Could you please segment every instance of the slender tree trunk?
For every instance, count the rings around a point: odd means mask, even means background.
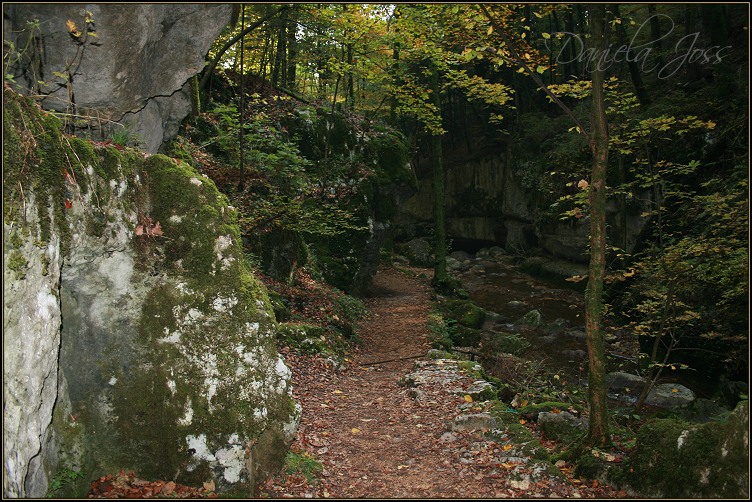
[[[399,78],[399,42],[395,42],[393,49],[393,57],[392,70],[393,74],[392,79],[392,83],[396,89],[398,87],[402,84]],[[392,93],[391,101],[389,122],[392,127],[396,127],[397,123],[397,115],[396,111],[398,104],[398,100],[396,94]]]
[[[710,41],[713,47],[723,48],[728,47],[728,38],[726,17],[723,4],[703,4],[700,6],[703,23],[703,28],[710,33]],[[720,83],[719,97],[724,97],[729,96],[738,90],[734,77],[734,71],[727,59],[730,58],[726,58],[712,65],[713,73]],[[728,49],[726,49],[725,53],[728,54]]]
[[[566,50],[566,61],[570,61],[565,67],[566,78],[563,80],[566,81],[573,75],[577,75],[578,71],[577,63],[574,54],[574,49],[568,43]],[[571,7],[567,12],[565,18],[565,32],[574,33],[574,19]]]
[[[353,111],[354,109],[354,93],[353,70],[353,44],[348,42],[343,49],[343,57],[347,65],[346,84],[345,95],[347,108]],[[343,12],[348,13],[348,8],[347,4],[342,4]],[[352,28],[349,31],[349,36],[352,36]]]
[[[237,187],[237,191],[240,192],[244,190],[244,151],[243,147],[244,139],[244,97],[245,93],[244,84],[244,36],[242,36],[240,44],[240,99],[239,122],[240,126],[239,131],[239,169],[240,173],[239,182]],[[244,4],[241,4],[241,33],[244,28]]]
[[[292,90],[296,90],[296,84],[297,74],[296,70],[297,62],[297,41],[296,37],[297,31],[297,24],[299,5],[297,4],[293,4],[288,18],[287,29],[287,78],[286,87]]]
[[[585,298],[586,337],[589,359],[588,396],[590,405],[589,426],[586,442],[592,446],[609,444],[611,440],[608,431],[607,375],[607,365],[603,343],[603,307],[602,300],[605,271],[606,217],[606,175],[608,159],[608,134],[604,100],[604,91],[605,69],[592,68],[592,105],[594,125],[593,130],[593,164],[589,194],[591,226],[590,262],[587,288]],[[593,3],[590,7],[590,18],[593,47],[599,52],[608,47],[605,18],[605,5]]]
[[[241,39],[244,35],[260,26],[278,13],[286,9],[287,7],[283,6],[279,8],[263,17],[248,27],[242,30],[240,34],[237,35],[227,42],[218,52],[214,58],[204,71],[203,75],[199,84],[199,89],[203,89],[209,80],[216,66],[226,51]]]
[[[664,61],[663,56],[661,34],[660,17],[655,14],[655,4],[648,4],[648,11],[650,18],[651,36],[657,57],[656,62],[659,70],[664,67]]]
[[[626,60],[631,78],[636,91],[636,94],[642,106],[647,106],[653,103],[652,101],[642,79],[640,68],[635,59],[631,57],[627,57]],[[626,36],[623,22],[616,25],[619,44],[624,46],[626,43]],[[613,6],[615,10],[614,12],[617,17],[620,17],[618,5]]]
[[[280,81],[283,88],[286,84],[286,43],[287,37],[286,33],[287,19],[287,10],[285,10],[280,17],[277,38],[276,54],[272,71],[272,86],[276,88]]]
[[[444,178],[441,134],[431,134],[431,154],[433,166],[434,216],[435,238],[435,260],[433,284],[437,287],[447,282],[446,259],[446,234],[444,218]],[[433,105],[437,107],[437,113],[441,118],[441,104],[439,86],[438,69],[435,64],[431,61],[431,84]]]
[[[604,445],[612,442],[608,433],[607,381],[606,377],[607,365],[603,343],[602,308],[603,285],[605,273],[605,255],[606,233],[605,217],[606,187],[606,174],[608,159],[608,134],[604,98],[605,69],[598,68],[596,61],[596,67],[592,69],[593,133],[586,138],[593,153],[593,166],[591,177],[589,198],[591,223],[590,264],[585,300],[586,330],[589,364],[588,396],[590,405],[590,423],[586,443],[590,445]],[[498,34],[503,38],[513,57],[526,71],[542,90],[570,116],[580,131],[587,134],[579,119],[545,85],[537,75],[521,58],[485,6],[481,3],[480,7]],[[608,24],[605,20],[605,8],[603,4],[595,4],[590,7],[591,32],[594,47],[599,54],[608,47]]]

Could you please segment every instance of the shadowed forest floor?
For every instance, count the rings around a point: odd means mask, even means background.
[[[553,479],[518,487],[508,481],[505,472],[510,467],[497,461],[502,446],[483,438],[481,430],[456,431],[447,435],[447,426],[458,414],[465,400],[443,388],[420,386],[426,397],[418,401],[406,395],[407,389],[398,385],[399,379],[410,371],[417,356],[423,357],[430,350],[427,324],[430,305],[429,280],[410,277],[394,269],[382,267],[375,278],[371,296],[366,301],[370,313],[358,326],[362,342],[352,355],[353,360],[347,369],[337,369],[320,358],[295,354],[285,349],[281,350],[293,372],[295,398],[303,407],[303,417],[292,449],[300,460],[299,469],[266,481],[257,494],[263,497],[364,497],[387,498],[454,497],[625,497],[626,493],[582,478],[570,484]],[[315,459],[323,465],[323,472],[306,471]]]

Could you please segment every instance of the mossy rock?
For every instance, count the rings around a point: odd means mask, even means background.
[[[537,419],[540,430],[545,434],[546,438],[566,443],[570,443],[583,436],[587,431],[588,426],[587,419],[577,418],[567,411],[559,411],[558,413],[544,412],[538,415]]]
[[[540,412],[555,412],[555,410],[567,410],[571,407],[578,412],[582,412],[584,408],[578,404],[550,401],[534,404],[529,404],[520,408],[518,411],[522,414],[533,414],[536,418]]]
[[[177,141],[172,141],[170,145],[168,152],[170,157],[186,163],[192,167],[196,167],[194,161],[192,157],[185,148],[184,146]]]
[[[511,354],[517,357],[521,357],[530,346],[529,342],[518,334],[514,334],[503,332],[493,333],[490,341],[484,346],[496,352]]]
[[[448,276],[438,281],[434,280],[432,285],[438,294],[449,296],[459,299],[465,300],[468,299],[469,295],[465,290],[461,288],[462,284],[461,279],[452,276]]]
[[[449,336],[454,346],[461,347],[470,347],[479,344],[481,337],[480,331],[476,329],[470,328],[462,325],[458,325],[450,329]]]
[[[323,353],[328,347],[323,327],[305,324],[283,324],[278,326],[277,335],[277,342],[279,346],[288,346],[302,351],[306,353]]]
[[[730,415],[725,423],[712,422],[696,426],[670,419],[657,419],[644,424],[638,432],[634,451],[625,461],[619,475],[613,475],[614,481],[630,485],[635,492],[645,497],[668,498],[749,498],[749,414],[748,401],[742,401]]]
[[[477,330],[481,328],[485,320],[486,314],[485,310],[474,302],[470,300],[457,299],[448,301],[441,306],[442,311],[446,312],[445,318],[456,321],[460,325]]]
[[[268,294],[271,305],[274,312],[276,321],[281,323],[289,320],[291,315],[291,311],[284,302],[281,296],[278,292],[274,291],[268,291]]]
[[[488,411],[491,416],[495,418],[498,425],[497,429],[491,431],[486,434],[500,444],[503,444],[511,440],[514,449],[506,452],[505,454],[511,456],[528,456],[536,460],[550,462],[551,458],[548,452],[532,434],[529,429],[520,423],[520,417],[518,413],[508,410],[508,406],[500,401],[495,401]]]
[[[420,238],[416,238],[402,245],[398,249],[398,251],[409,259],[410,265],[414,266],[427,267],[433,266],[434,260],[432,247],[427,240]]]

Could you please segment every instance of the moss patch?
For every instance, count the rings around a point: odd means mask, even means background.
[[[669,419],[658,419],[643,425],[638,433],[635,450],[624,463],[621,473],[612,476],[615,481],[628,484],[637,492],[645,496],[673,498],[744,498],[749,496],[749,435],[748,431],[749,415],[747,402],[742,402],[732,414],[726,423],[709,423],[694,427],[688,424]]]

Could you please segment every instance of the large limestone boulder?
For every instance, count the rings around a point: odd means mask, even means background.
[[[3,251],[4,269],[4,474],[3,495],[13,497],[44,497],[52,475],[67,467],[84,474],[64,495],[83,497],[91,481],[107,473],[132,470],[143,479],[172,480],[194,486],[213,479],[220,491],[239,486],[280,466],[299,419],[300,409],[291,398],[290,372],[276,350],[276,323],[266,291],[244,265],[236,214],[211,181],[198,175],[192,168],[161,155],[145,156],[94,146],[90,141],[60,136],[61,123],[8,89],[4,90],[4,180],[12,187],[4,191]]]
[[[141,139],[144,152],[155,153],[176,135],[181,121],[193,109],[189,79],[204,68],[206,55],[213,42],[230,20],[231,4],[100,4],[30,3],[25,4],[4,4],[4,40],[12,41],[20,57],[10,56],[9,72],[21,90],[47,96],[42,102],[45,109],[75,114],[75,130],[68,131],[83,134],[93,131],[100,136],[100,126],[106,137],[111,121],[132,125],[132,134]],[[36,21],[33,31],[27,23]]]
[[[610,481],[631,487],[634,492],[644,497],[661,498],[749,498],[749,410],[747,401],[742,401],[729,416],[725,423],[711,422],[697,426],[668,419],[655,420],[642,426],[637,436],[635,450],[624,463],[620,473],[615,472],[609,476]]]

